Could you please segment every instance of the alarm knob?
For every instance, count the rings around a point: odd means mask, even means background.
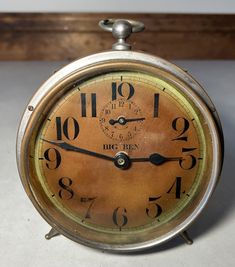
[[[126,39],[133,33],[142,32],[145,28],[145,27],[143,23],[138,21],[121,19],[105,19],[107,20],[102,20],[99,22],[99,26],[103,29],[107,31],[112,32],[113,36],[117,39],[117,42],[112,45],[112,49],[114,50],[123,51],[131,50],[131,45],[127,43],[126,44]]]

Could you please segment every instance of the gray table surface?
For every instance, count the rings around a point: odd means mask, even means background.
[[[219,112],[223,127],[225,139],[225,160],[221,180],[214,194],[204,212],[189,230],[194,242],[192,246],[186,245],[179,237],[161,246],[144,253],[127,255],[120,255],[103,252],[82,246],[62,236],[56,237],[49,241],[45,240],[44,236],[50,228],[37,212],[26,195],[20,181],[17,170],[15,156],[15,143],[17,130],[22,113],[30,98],[43,81],[56,69],[67,62],[0,62],[0,164],[1,168],[0,175],[0,266],[25,266],[43,267],[52,266],[83,266],[87,267],[144,266],[188,266],[209,266],[235,266],[235,138],[235,61],[176,61],[177,64],[189,70],[208,92]]]

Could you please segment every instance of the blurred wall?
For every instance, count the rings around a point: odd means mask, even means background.
[[[0,12],[144,12],[175,13],[235,13],[235,0],[128,0],[79,0],[9,0],[0,0]]]

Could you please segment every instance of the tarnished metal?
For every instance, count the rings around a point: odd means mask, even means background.
[[[145,27],[143,23],[141,22],[136,21],[132,20],[116,19],[117,20],[111,19],[108,19],[104,20],[100,20],[99,24],[101,28],[107,31],[112,32],[113,36],[118,40],[117,43],[113,44],[112,49],[120,51],[131,50],[131,45],[127,43],[126,44],[126,39],[133,33],[135,33],[143,31]]]
[[[51,229],[45,236],[46,239],[49,240],[54,237],[60,235],[60,234],[55,228],[51,228]]]
[[[26,192],[36,208],[42,216],[53,228],[53,232],[47,235],[48,239],[56,233],[62,234],[75,241],[92,247],[122,252],[126,252],[142,250],[162,243],[180,234],[189,244],[191,241],[184,232],[199,215],[204,208],[212,194],[215,188],[221,172],[223,155],[223,137],[222,130],[218,115],[214,106],[209,97],[198,83],[187,73],[178,67],[169,62],[158,57],[139,52],[125,51],[109,51],[92,55],[75,61],[59,70],[42,85],[30,101],[23,115],[19,129],[17,139],[17,160],[18,168],[22,182]],[[152,232],[146,234],[145,239],[141,242],[121,245],[108,242],[109,236],[106,236],[98,242],[86,237],[85,228],[79,226],[75,232],[73,222],[61,218],[55,208],[48,204],[46,200],[39,197],[36,186],[31,181],[27,161],[27,157],[29,153],[30,142],[35,128],[38,127],[42,113],[47,111],[50,107],[67,89],[66,85],[70,84],[74,80],[81,80],[93,77],[99,73],[104,73],[116,70],[126,70],[137,71],[154,75],[159,75],[172,84],[175,84],[186,95],[192,100],[206,119],[206,122],[211,132],[211,141],[213,149],[213,170],[209,178],[209,182],[196,207],[186,210],[182,220],[166,227],[162,235],[153,237]],[[107,25],[107,30],[111,31],[113,22],[102,21],[101,25]],[[136,32],[144,27],[136,26]],[[133,25],[131,30],[134,32]],[[91,236],[96,234],[92,232]]]

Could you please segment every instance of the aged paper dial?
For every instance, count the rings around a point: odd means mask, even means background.
[[[171,85],[149,75],[132,72],[116,72],[95,77],[79,84],[65,95],[55,104],[42,125],[36,140],[36,146],[34,158],[31,164],[36,166],[37,175],[49,198],[68,216],[83,225],[103,231],[135,231],[165,223],[173,218],[192,200],[199,189],[208,159],[203,130],[203,119],[180,92]]]

